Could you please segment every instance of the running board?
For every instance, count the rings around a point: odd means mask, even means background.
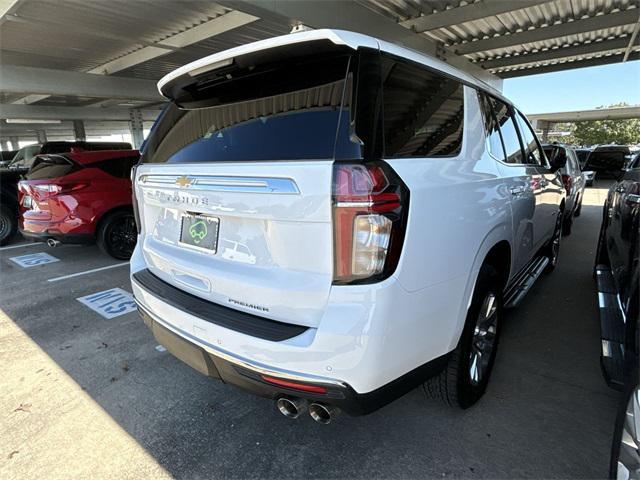
[[[596,279],[598,290],[598,298],[600,318],[602,349],[601,354],[601,365],[605,379],[610,387],[620,390],[624,387],[624,351],[626,320],[610,268],[605,265],[596,265]]]
[[[532,262],[529,268],[523,273],[519,275],[514,283],[505,293],[505,308],[512,308],[517,306],[525,297],[531,288],[542,273],[549,262],[549,258],[545,256],[542,256]]]

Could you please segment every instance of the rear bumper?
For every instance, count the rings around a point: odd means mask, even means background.
[[[359,394],[346,383],[342,381],[280,370],[235,355],[193,338],[186,332],[176,332],[138,303],[138,310],[144,322],[152,332],[156,340],[174,356],[204,375],[215,378],[258,396],[273,399],[284,397],[296,397],[305,399],[311,402],[318,402],[333,405],[353,416],[364,415],[372,412],[400,397],[422,383],[424,379],[436,374],[443,368],[446,362],[446,357],[441,357],[412,371],[396,380],[372,392]],[[298,390],[274,385],[264,380],[262,376],[326,388],[326,393],[310,393]]]
[[[46,230],[42,232],[34,232],[22,229],[19,229],[20,233],[27,239],[39,242],[45,242],[49,239],[53,239],[65,244],[91,244],[95,242],[95,237],[91,234],[66,234],[58,232],[50,232]]]
[[[27,213],[23,211],[20,223],[20,228],[26,235],[37,236],[47,236],[47,238],[55,238],[55,236],[69,236],[69,238],[77,237],[79,238],[84,236],[89,237],[95,235],[95,225],[93,221],[89,221],[79,217],[40,219],[34,218]]]
[[[20,232],[24,238],[38,242],[45,242],[51,238],[60,242],[61,243],[71,243],[81,245],[88,245],[95,242],[95,237],[88,233],[69,233],[51,232],[47,230],[43,232],[31,232],[21,228]]]

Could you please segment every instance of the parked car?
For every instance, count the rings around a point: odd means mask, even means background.
[[[98,142],[76,141],[52,141],[42,144],[35,144],[24,147],[20,149],[8,167],[26,172],[31,166],[37,154],[52,154],[70,152],[74,150],[81,151],[112,150],[129,150],[133,147],[127,142]]]
[[[43,144],[34,144],[20,149],[7,168],[0,169],[0,245],[4,245],[10,241],[18,230],[19,205],[17,184],[22,175],[28,172],[39,153],[46,154],[76,151],[119,150],[131,150],[131,144],[124,142],[70,142],[56,141]]]
[[[585,186],[592,187],[595,179],[595,172],[593,171],[582,171],[583,175],[585,179]]]
[[[367,414],[422,384],[429,395],[464,409],[474,405],[485,392],[495,358],[505,308],[517,305],[544,270],[553,271],[558,259],[566,194],[558,170],[564,166],[562,156],[554,152],[550,165],[527,119],[498,92],[449,65],[405,48],[353,32],[313,30],[256,42],[209,56],[172,72],[159,82],[159,89],[171,101],[149,137],[134,176],[139,236],[130,264],[133,290],[141,315],[161,345],[200,372],[273,400],[282,414],[297,418],[305,409],[320,423],[329,423],[339,408],[352,415]],[[239,259],[225,253],[234,242],[248,248]]]
[[[610,478],[640,478],[640,396],[638,376],[640,361],[640,169],[637,165],[624,174],[622,178],[610,190],[605,204],[597,251],[595,273],[598,289],[602,342],[601,363],[604,376],[609,385],[624,392],[623,399],[617,419],[612,450]]]
[[[588,148],[576,148],[574,150],[578,159],[580,166],[581,169],[584,169],[585,166],[589,155],[593,150],[594,149]]]
[[[12,160],[16,154],[18,150],[13,150],[11,151],[1,151],[0,154],[0,168],[6,168],[8,165]]]
[[[558,144],[545,144],[543,148],[548,158],[554,154],[554,148],[558,150],[556,155],[560,155],[566,159],[566,165],[560,170],[562,181],[566,191],[566,202],[564,211],[563,230],[563,235],[570,235],[572,228],[574,217],[578,217],[581,212],[583,196],[586,183],[584,175],[580,168],[579,162],[574,150],[566,145]]]
[[[30,170],[19,184],[21,215],[21,232],[24,237],[38,241],[46,241],[51,247],[61,243],[96,243],[103,251],[117,259],[128,259],[131,255],[137,237],[133,212],[130,174],[132,168],[140,158],[137,150],[114,151],[75,152],[62,154],[38,155]]]
[[[603,145],[596,147],[589,155],[584,170],[593,171],[598,178],[602,178],[606,177],[618,179],[623,174],[630,155],[630,151],[628,147],[623,145]]]
[[[626,167],[626,170],[632,170],[630,169],[640,168],[640,152],[634,154]]]

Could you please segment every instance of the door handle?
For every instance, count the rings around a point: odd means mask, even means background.
[[[640,204],[640,195],[634,194],[628,194],[626,198],[627,202],[638,204]]]
[[[510,193],[515,196],[518,195],[523,194],[526,190],[527,189],[523,186],[520,186],[516,187],[511,187],[510,189]]]

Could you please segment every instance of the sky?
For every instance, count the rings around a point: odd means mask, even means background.
[[[622,102],[632,105],[640,105],[640,61],[634,61],[623,63],[591,67],[509,79],[505,79],[503,85],[503,93],[508,98],[526,114],[544,113],[593,109],[600,106],[606,106]]]

